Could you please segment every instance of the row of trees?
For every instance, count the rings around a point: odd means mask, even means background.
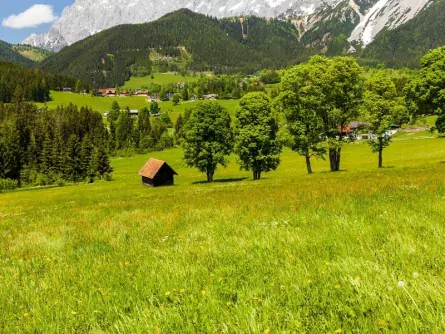
[[[305,157],[308,173],[312,173],[311,157],[328,158],[331,171],[339,171],[341,164],[341,154],[343,146],[355,140],[355,135],[349,128],[351,121],[363,120],[371,136],[368,142],[373,152],[378,154],[378,166],[383,167],[383,151],[390,143],[391,137],[388,131],[392,124],[402,125],[419,116],[435,113],[439,115],[436,125],[439,131],[445,123],[445,79],[445,48],[435,50],[423,58],[421,73],[410,82],[404,77],[393,76],[393,71],[384,69],[377,70],[365,80],[363,71],[354,58],[348,57],[328,58],[316,55],[308,62],[294,67],[287,71],[282,79],[279,91],[275,99],[271,100],[263,93],[250,93],[241,98],[233,128],[228,112],[217,103],[204,103],[199,105],[184,125],[184,160],[190,166],[196,167],[207,174],[207,180],[211,182],[218,163],[224,167],[227,163],[227,156],[233,152],[237,154],[241,169],[253,171],[253,179],[261,178],[261,173],[276,169],[280,162],[279,156],[283,145],[287,145],[294,151]],[[282,128],[284,136],[278,136],[280,118],[284,120]]]
[[[186,121],[183,131],[184,137],[183,147],[184,151],[184,160],[188,166],[195,167],[200,171],[206,173],[208,182],[212,182],[218,165],[227,166],[227,157],[233,152],[237,154],[240,168],[244,170],[253,171],[253,179],[260,179],[261,173],[277,169],[280,162],[280,155],[282,148],[282,144],[278,137],[278,122],[271,108],[270,98],[263,93],[248,93],[240,102],[240,106],[236,113],[235,127],[232,128],[230,115],[227,110],[216,102],[206,102],[199,104]]]
[[[275,102],[276,108],[284,113],[287,123],[287,129],[290,135],[290,147],[295,151],[306,158],[308,174],[312,172],[311,163],[311,157],[315,156],[323,158],[328,155],[331,171],[340,171],[341,155],[342,147],[356,138],[349,128],[350,122],[360,119],[366,121],[368,130],[373,134],[368,142],[374,152],[379,152],[379,167],[383,167],[383,149],[389,145],[391,138],[387,132],[392,124],[400,124],[409,121],[404,101],[397,93],[396,86],[386,70],[376,71],[368,80],[364,80],[361,67],[357,63],[353,57],[336,57],[331,59],[319,56],[315,56],[307,63],[299,65],[289,70],[283,78],[280,93]]]
[[[108,132],[99,113],[93,111],[89,108],[78,109],[74,104],[67,107],[59,107],[54,110],[40,110],[33,104],[22,102],[5,105],[0,103],[0,179],[17,180],[18,184],[37,185],[45,185],[65,181],[78,182],[87,179],[92,182],[95,178],[108,178],[112,170],[110,166],[107,142],[108,142]]]

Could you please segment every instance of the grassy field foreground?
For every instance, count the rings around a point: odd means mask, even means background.
[[[344,172],[327,173],[327,161],[314,162],[315,175],[305,175],[304,161],[294,153],[286,151],[279,169],[257,182],[250,181],[250,174],[239,171],[234,161],[225,169],[217,170],[215,184],[203,184],[204,176],[193,169],[183,168],[180,149],[153,154],[157,158],[166,159],[179,174],[176,187],[154,189],[142,187],[137,173],[149,156],[113,160],[115,181],[35,191],[21,191],[0,195],[0,332],[39,332],[203,333],[367,333],[386,332],[409,333],[445,333],[445,282],[444,243],[445,226],[445,141],[440,139],[397,141],[385,152],[385,165],[394,167],[376,170],[376,158],[365,144],[350,145],[344,150],[343,163]]]

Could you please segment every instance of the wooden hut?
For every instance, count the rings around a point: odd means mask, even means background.
[[[158,159],[150,158],[148,161],[140,171],[139,174],[142,178],[142,185],[147,186],[158,187],[156,186],[173,185],[174,183],[174,175],[178,175],[166,162]]]

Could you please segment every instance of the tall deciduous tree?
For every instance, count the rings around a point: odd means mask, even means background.
[[[292,150],[305,157],[308,174],[312,174],[311,156],[318,156],[322,157],[326,152],[326,148],[322,144],[325,139],[323,132],[323,123],[318,113],[324,102],[320,97],[320,87],[313,84],[317,79],[320,74],[316,67],[306,64],[301,64],[289,70],[282,79],[281,92],[276,101],[277,108],[284,113],[287,123],[287,130],[291,136],[290,145]]]
[[[355,59],[351,57],[335,57],[331,59],[316,57],[315,61],[309,62],[316,63],[316,66],[322,65],[320,69],[324,69],[316,83],[321,85],[322,91],[322,97],[325,107],[319,109],[319,115],[323,121],[325,129],[325,135],[328,139],[329,158],[331,171],[340,171],[341,151],[344,144],[354,139],[346,136],[345,135],[343,129],[347,128],[350,122],[354,120],[359,114],[359,107],[362,101],[363,85],[362,70]]]
[[[378,154],[378,166],[379,168],[383,167],[383,149],[390,145],[391,137],[387,132],[394,120],[394,116],[396,112],[397,100],[397,94],[395,84],[384,71],[377,71],[372,77],[368,79],[365,85],[366,90],[364,94],[363,105],[363,112],[365,117],[369,123],[369,128],[373,136],[368,142],[373,152]]]
[[[231,120],[228,111],[216,102],[203,102],[198,105],[191,115],[184,130],[185,139],[183,143],[184,155],[184,159],[187,165],[191,167],[196,167],[201,172],[206,173],[208,183],[212,182],[218,165],[227,166],[227,157],[232,152],[233,146],[233,133],[231,127]]]
[[[413,117],[420,117],[426,115],[436,114],[439,115],[437,126],[438,130],[442,129],[445,130],[442,126],[442,120],[445,116],[445,47],[441,47],[433,50],[423,57],[421,61],[421,69],[418,75],[409,83],[405,89],[406,100],[408,109]]]
[[[242,98],[236,113],[236,130],[235,149],[241,169],[252,171],[254,180],[261,179],[261,172],[268,172],[277,168],[280,162],[280,154],[282,150],[282,145],[277,137],[278,129],[278,123],[271,110],[271,102],[269,97],[263,93],[249,93]]]

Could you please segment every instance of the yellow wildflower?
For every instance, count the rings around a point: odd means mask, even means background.
[[[25,317],[29,317],[29,313],[24,313],[23,316]]]
[[[264,331],[264,334],[269,334],[270,332],[270,328],[266,328]]]
[[[307,280],[307,283],[313,283],[313,281],[311,280]]]
[[[165,292],[166,297],[167,296],[170,296],[171,292],[169,291]]]
[[[77,315],[77,312],[73,311],[71,313],[73,316]]]
[[[335,288],[338,289],[341,287],[341,286],[337,284],[336,286],[335,284]]]
[[[201,290],[201,293],[204,297],[207,293],[206,290]]]
[[[388,322],[384,320],[379,320],[378,322],[378,326],[381,327],[388,327]]]
[[[335,333],[341,333],[342,332],[341,328],[339,328],[335,330]]]
[[[229,300],[226,304],[228,306],[230,306],[232,304]]]

